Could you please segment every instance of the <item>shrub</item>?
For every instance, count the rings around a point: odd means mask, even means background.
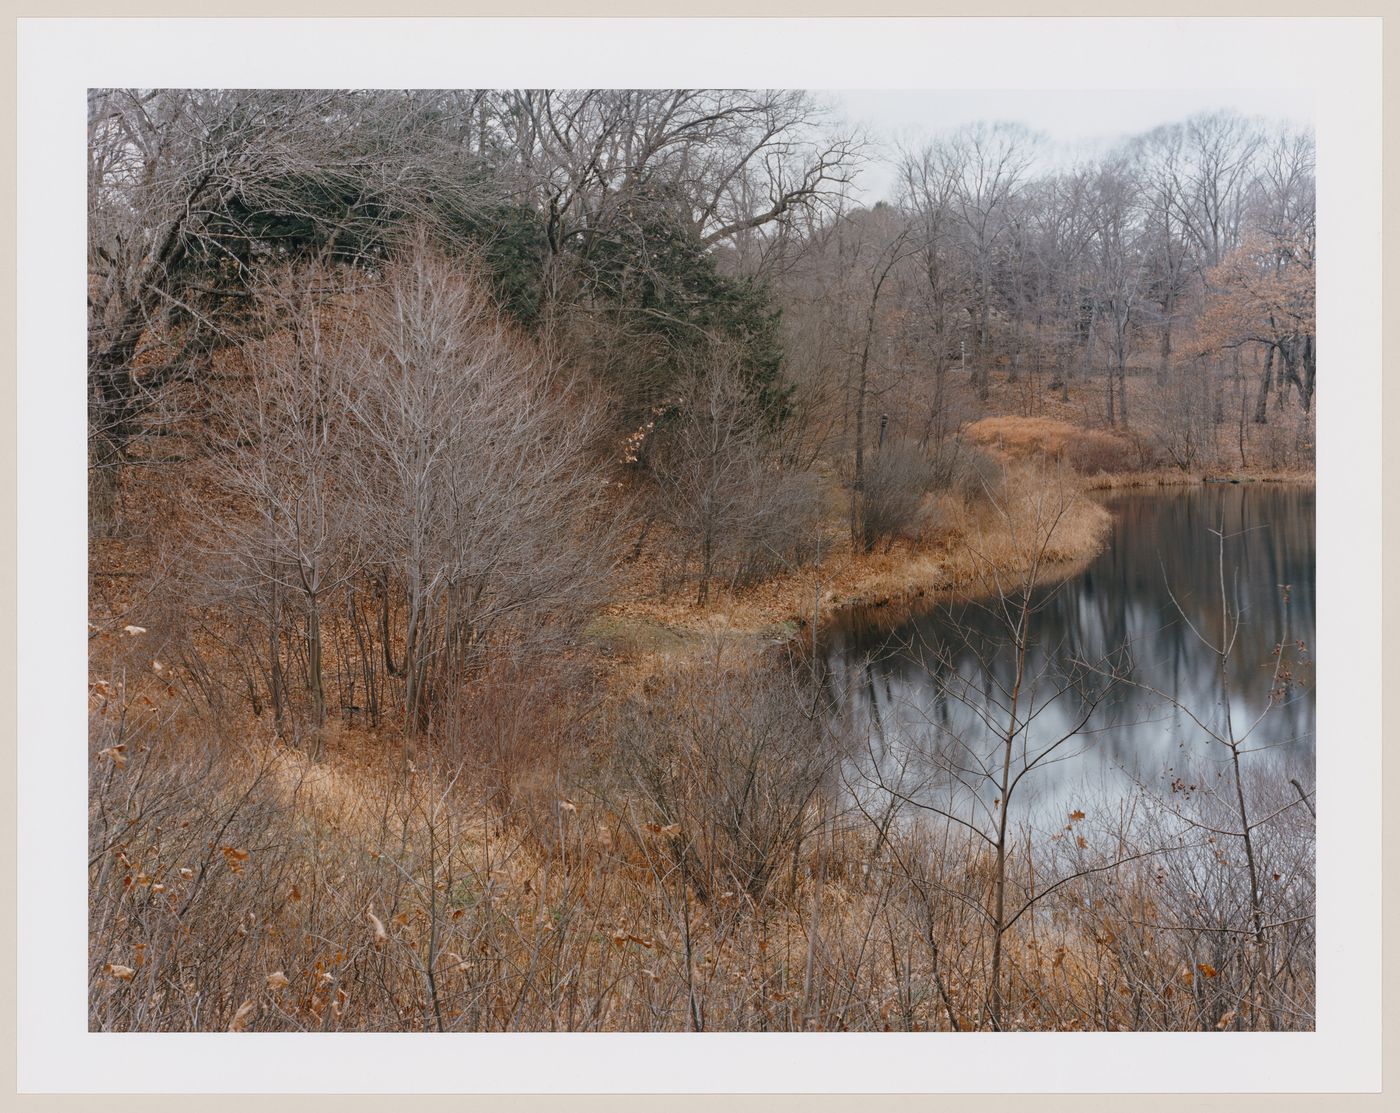
[[[956,496],[965,504],[970,505],[998,491],[1004,482],[1005,470],[1001,461],[991,452],[960,440],[944,442],[932,460],[934,488]]]
[[[1140,454],[1132,441],[1125,437],[1094,430],[1085,430],[1065,445],[1062,458],[1081,475],[1091,475],[1129,471],[1138,466]]]
[[[685,377],[671,412],[659,423],[650,460],[658,517],[670,527],[681,580],[693,577],[697,584],[697,602],[705,602],[712,581],[739,582],[802,559],[813,538],[820,504],[815,480],[783,464],[774,432],[766,421],[761,401],[744,381],[731,353],[720,348]]]
[[[861,539],[867,552],[882,540],[918,535],[924,523],[921,513],[925,497],[933,487],[935,474],[932,462],[912,441],[893,441],[872,455],[866,464],[860,496],[860,523]]]
[[[622,709],[617,727],[616,774],[619,789],[635,802],[639,838],[662,831],[666,853],[703,901],[740,891],[759,902],[785,863],[792,863],[813,820],[823,785],[837,757],[820,715],[810,714],[814,697],[804,679],[783,665],[731,672],[701,667],[672,675],[643,698],[634,699]]]
[[[793,564],[804,564],[813,558],[821,513],[822,498],[818,476],[810,473],[779,470],[760,491],[752,516],[738,538],[735,583],[749,583]]]

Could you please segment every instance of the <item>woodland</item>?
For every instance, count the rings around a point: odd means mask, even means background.
[[[1219,482],[1312,482],[1316,407],[1314,140],[1307,128],[1223,111],[1196,115],[1073,157],[1021,124],[984,121],[898,147],[844,125],[828,99],[812,91],[693,89],[384,91],[96,89],[88,100],[89,1020],[100,1031],[400,1031],[1285,1030],[1314,1026],[1314,804],[1307,786],[1275,777],[1250,744],[1269,725],[1231,720],[1229,682],[1242,617],[1221,537],[1200,537],[1220,572],[1201,646],[1223,689],[1210,708],[1162,693],[1220,759],[1221,777],[1089,800],[1052,823],[1017,802],[1133,677],[1121,649],[1036,676],[1027,630],[1045,592],[1083,567],[1111,536],[1106,492]],[[975,699],[979,729],[927,758],[953,787],[937,799],[887,794],[875,809],[851,784],[851,754],[867,744],[836,709],[819,650],[825,625],[849,605],[931,606],[951,598],[986,600],[1011,671]],[[1279,705],[1303,679],[1299,645],[1281,636],[1264,669]],[[1072,733],[1030,741],[1040,709],[1071,693],[1089,710]],[[859,187],[876,164],[895,184],[879,199]]]

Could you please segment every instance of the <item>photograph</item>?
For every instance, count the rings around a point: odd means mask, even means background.
[[[828,87],[200,87],[91,85],[86,91],[87,1031],[99,1033],[1314,1033],[1319,1022],[1318,815],[1352,805],[1318,790],[1315,669],[1317,412],[1348,404],[1317,320],[1317,132],[1312,95],[1296,88],[918,88],[855,88],[833,70]]]

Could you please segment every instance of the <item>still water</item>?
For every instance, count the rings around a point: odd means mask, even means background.
[[[1135,785],[1166,792],[1177,778],[1191,782],[1221,774],[1229,751],[1211,736],[1234,733],[1252,766],[1312,788],[1315,710],[1311,653],[1315,617],[1314,490],[1270,485],[1207,485],[1162,493],[1126,493],[1106,503],[1116,520],[1106,549],[1084,572],[1035,594],[1022,684],[1016,693],[1013,773],[1030,765],[1016,792],[1016,807],[1048,815],[1084,800],[1124,799]],[[841,733],[853,744],[848,783],[857,796],[915,799],[972,793],[994,807],[1003,754],[997,743],[1011,721],[1016,658],[1007,613],[986,599],[935,606],[892,627],[875,610],[846,613],[827,633],[823,656]],[[1224,668],[1215,649],[1225,638],[1231,646]]]

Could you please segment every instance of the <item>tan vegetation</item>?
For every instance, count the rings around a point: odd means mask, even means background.
[[[719,676],[680,670],[666,681],[681,700],[662,736],[636,700],[614,712],[621,746],[596,772],[551,780],[532,764],[490,768],[508,779],[509,804],[483,795],[480,758],[429,760],[403,782],[381,748],[338,736],[321,764],[267,743],[222,741],[192,733],[167,713],[134,714],[119,700],[105,701],[93,719],[97,740],[110,740],[124,711],[127,762],[94,761],[93,1023],[100,1028],[295,1030],[945,1030],[982,1024],[989,941],[970,908],[993,875],[971,841],[914,824],[881,835],[870,823],[808,806],[826,771],[799,742],[814,724],[799,713],[789,720],[793,750],[766,734],[756,758],[745,731],[753,713],[793,716],[785,700],[766,704],[754,672]],[[1042,901],[1006,947],[1003,1028],[1230,1028],[1240,1015],[1239,970],[1205,930],[1187,933],[1149,926],[1181,913],[1155,859]],[[1056,868],[1098,867],[1134,850],[1107,802],[1086,801],[1056,841],[1018,858],[1011,882],[1023,894]],[[1270,991],[1271,1024],[1298,1024],[1312,985],[1294,980]],[[754,793],[740,812],[723,776],[753,776]],[[649,738],[680,744],[678,768]]]
[[[853,209],[845,192],[864,148],[799,91],[649,90],[373,92],[94,90],[90,101],[90,1023],[95,1030],[151,1031],[1291,1029],[1313,1024],[1311,798],[1262,777],[1234,732],[1211,737],[1232,759],[1230,783],[1084,800],[1058,824],[1033,830],[1021,790],[1079,729],[1035,752],[1026,727],[1052,701],[1127,681],[1115,656],[1036,674],[1027,639],[1039,598],[1101,550],[1112,519],[1090,492],[1115,486],[1310,474],[1314,399],[1310,138],[1254,135],[1233,117],[1197,117],[1086,167],[1035,177],[1034,136],[1006,125],[972,127],[900,156],[897,203]],[[824,623],[857,603],[895,614],[956,597],[986,600],[1015,666],[1005,689],[972,692],[984,728],[947,741],[949,795],[916,799],[852,774],[866,738],[839,715],[817,648]],[[1206,177],[1233,199],[1234,232],[1207,202]],[[1225,147],[1253,176],[1206,163]],[[898,760],[913,763],[920,740],[894,739]]]
[[[928,524],[917,538],[897,540],[875,552],[852,551],[838,516],[827,521],[819,562],[771,575],[758,583],[717,592],[703,605],[660,589],[665,574],[659,561],[636,561],[625,566],[623,600],[604,609],[607,620],[594,625],[609,646],[637,656],[644,667],[663,667],[669,657],[692,655],[717,638],[747,653],[790,638],[810,636],[811,627],[846,606],[900,607],[984,590],[989,566],[1014,576],[1025,571],[1025,554],[1016,548],[1016,532],[1024,527],[1034,493],[1060,492],[1067,501],[1066,512],[1052,534],[1046,556],[1053,574],[1066,575],[1096,554],[1106,538],[1112,515],[1081,490],[1081,481],[1069,470],[1048,473],[1012,464],[1006,481],[1009,494],[1005,507],[949,495],[930,498],[926,507]]]

